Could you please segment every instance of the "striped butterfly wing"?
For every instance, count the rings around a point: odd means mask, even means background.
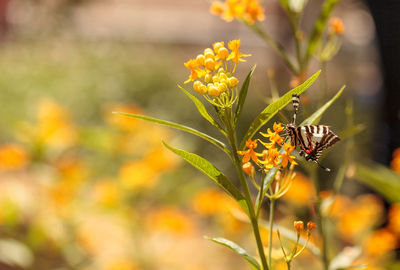
[[[317,160],[321,155],[323,150],[330,147],[339,141],[341,139],[331,131],[328,126],[322,125],[309,125],[307,126],[301,126],[296,128],[297,138],[301,149],[305,152],[305,156],[307,160]]]

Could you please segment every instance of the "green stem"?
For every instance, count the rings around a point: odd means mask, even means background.
[[[271,269],[272,267],[272,246],[273,226],[274,213],[275,205],[275,198],[271,198],[270,201],[269,226],[269,237],[268,256],[268,264]]]
[[[322,258],[324,269],[324,270],[328,270],[329,266],[329,261],[327,251],[327,237],[324,224],[324,220],[323,216],[321,212],[321,204],[322,200],[320,196],[320,192],[321,190],[319,181],[316,168],[313,168],[311,172],[312,173],[312,177],[314,184],[316,193],[316,197],[315,208],[317,219],[317,226],[321,235],[322,239]]]
[[[226,119],[226,123],[227,133],[228,134],[227,138],[230,144],[232,151],[233,158],[236,169],[239,176],[241,186],[243,190],[247,205],[249,209],[249,216],[256,241],[257,246],[259,255],[261,260],[262,268],[264,270],[269,270],[261,238],[259,229],[258,222],[254,208],[253,202],[251,198],[250,192],[242,166],[240,159],[237,153],[237,142],[236,133],[232,126],[233,121],[231,109],[227,109],[225,115]]]
[[[322,103],[324,103],[327,97],[328,85],[327,68],[327,62],[325,61],[324,60],[321,64],[322,79],[321,82],[323,90],[323,94]]]
[[[291,268],[291,262],[287,262],[287,269],[290,270]]]
[[[299,68],[296,68],[295,66],[289,58],[288,53],[287,55],[286,51],[282,45],[276,41],[270,36],[262,29],[256,24],[250,25],[243,21],[240,21],[243,23],[262,38],[266,43],[270,45],[275,52],[280,56],[287,66],[294,74],[299,75],[300,73]]]

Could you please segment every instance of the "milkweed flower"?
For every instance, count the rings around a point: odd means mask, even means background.
[[[329,25],[330,31],[332,34],[341,35],[344,33],[345,27],[343,22],[340,18],[336,17],[332,17],[329,22]]]
[[[206,48],[202,54],[198,54],[195,58],[191,59],[184,63],[184,66],[191,71],[189,78],[184,82],[186,83],[193,82],[193,89],[204,97],[208,101],[215,106],[223,108],[232,107],[237,98],[239,80],[234,75],[238,63],[246,61],[242,58],[250,56],[250,54],[244,54],[239,51],[240,44],[240,40],[233,40],[228,43],[228,49],[223,41],[215,42],[212,46],[212,48]]]
[[[226,0],[223,2],[219,1],[215,1],[211,4],[210,8],[210,12],[215,15],[219,16],[226,21],[229,22],[235,19],[242,20],[249,24],[254,24],[255,21],[263,21],[265,18],[265,10],[260,4],[258,0]]]
[[[250,138],[246,143],[246,148],[249,148],[246,150],[242,151],[238,151],[239,156],[240,155],[243,155],[242,162],[245,163],[249,162],[250,160],[250,159],[257,163],[259,162],[258,158],[255,151],[253,150],[257,148],[257,141],[252,141]]]

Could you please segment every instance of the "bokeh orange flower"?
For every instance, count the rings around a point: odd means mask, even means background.
[[[29,159],[28,154],[24,147],[20,145],[16,144],[5,144],[0,146],[0,171],[11,170],[16,170],[24,168],[28,163]]]
[[[225,0],[225,2],[217,1],[213,1],[210,7],[210,12],[215,15],[221,16],[225,21],[229,22],[235,19],[242,20],[249,24],[254,24],[255,21],[263,21],[265,18],[265,10],[260,4],[258,0]]]

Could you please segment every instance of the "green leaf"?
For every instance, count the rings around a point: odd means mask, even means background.
[[[227,193],[234,198],[247,213],[249,213],[247,205],[244,197],[237,187],[230,182],[227,177],[212,164],[205,159],[195,154],[187,152],[183,150],[177,149],[163,142],[164,146],[173,152],[181,157],[189,163],[207,176],[223,189]]]
[[[210,142],[215,145],[221,149],[230,156],[230,150],[226,147],[224,143],[204,133],[192,128],[183,125],[168,121],[158,119],[142,115],[134,114],[131,113],[115,112],[117,114],[135,118],[167,126],[180,130],[193,134]]]
[[[225,132],[218,122],[215,121],[208,112],[202,102],[179,85],[177,86],[193,101],[201,115],[208,121],[213,125],[218,128],[221,132],[221,133],[226,134]]]
[[[258,216],[262,202],[264,197],[263,193],[265,193],[268,189],[274,178],[276,173],[277,173],[277,169],[274,167],[275,168],[271,168],[265,176],[263,180],[263,186],[261,186],[256,199],[255,207],[257,216]]]
[[[234,116],[234,123],[236,124],[239,118],[244,105],[244,103],[246,99],[251,78],[253,74],[256,67],[256,65],[254,65],[251,69],[246,78],[240,90],[237,107],[236,108]]]
[[[355,178],[359,181],[367,185],[382,195],[388,200],[393,203],[396,202],[400,202],[400,175],[386,167],[375,163],[372,163],[367,166],[360,164],[356,165]]]
[[[313,54],[322,36],[324,30],[328,21],[330,15],[332,11],[336,5],[339,1],[340,0],[326,0],[323,5],[322,8],[321,12],[315,23],[308,42],[306,53],[306,60],[308,61],[309,57]]]
[[[342,88],[336,94],[332,99],[327,102],[309,117],[301,123],[301,126],[305,125],[309,125],[318,124],[319,121],[323,114],[333,103],[337,98],[339,98],[343,91],[345,87],[346,86],[342,86]]]
[[[261,267],[255,258],[251,256],[241,247],[235,243],[231,241],[221,237],[217,238],[209,238],[207,237],[205,238],[214,242],[224,246],[227,247],[241,256],[253,267],[258,270],[259,270],[263,269]]]
[[[291,102],[292,98],[292,94],[300,94],[309,88],[312,84],[318,77],[321,71],[319,70],[302,84],[288,92],[279,99],[266,107],[256,118],[250,126],[247,132],[242,140],[240,145],[240,149],[243,149],[247,140],[253,137],[255,133],[275,115],[280,110],[284,108],[287,104]]]

